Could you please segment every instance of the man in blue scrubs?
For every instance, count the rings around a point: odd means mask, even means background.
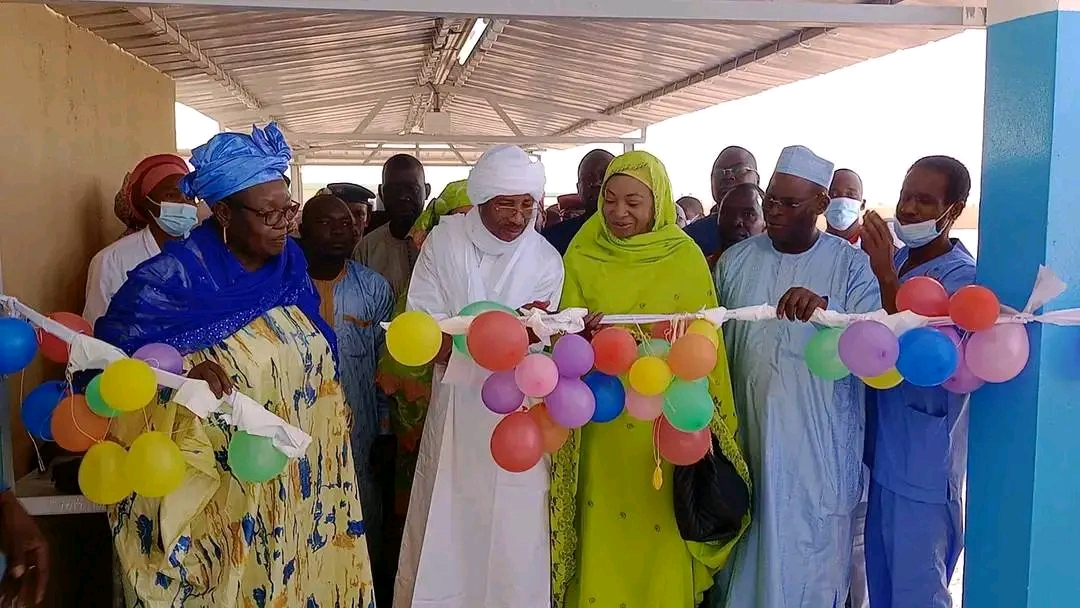
[[[759,184],[760,179],[755,158],[749,151],[738,146],[729,146],[722,151],[714,161],[710,176],[712,195],[715,204],[709,215],[687,226],[685,231],[699,246],[707,258],[717,255],[734,242],[723,243],[723,234],[731,233],[739,228],[720,223],[724,218],[720,216],[720,208],[725,196],[738,185],[745,183]],[[719,225],[720,232],[716,231]]]
[[[963,482],[966,471],[968,424],[968,395],[955,395],[939,387],[923,388],[906,383],[885,391],[868,390],[866,455],[871,474],[865,536],[865,545],[870,604],[874,608],[947,608],[953,605],[947,588],[963,545]],[[964,210],[971,184],[969,172],[958,160],[942,156],[931,156],[917,161],[905,176],[896,213],[895,232],[905,246],[893,255],[891,236],[883,219],[872,211],[865,215],[861,241],[880,286],[883,307],[890,312],[896,312],[895,296],[902,282],[916,276],[929,276],[940,282],[950,294],[975,281],[975,261],[958,239],[949,239],[949,230]]]

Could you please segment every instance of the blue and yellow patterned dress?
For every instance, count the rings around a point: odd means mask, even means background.
[[[150,424],[156,430],[171,433],[190,465],[183,486],[161,500],[132,496],[108,511],[123,572],[126,604],[133,607],[238,608],[374,608],[372,578],[349,438],[351,417],[334,373],[335,365],[327,342],[298,307],[274,308],[221,343],[186,357],[187,369],[208,358],[217,361],[231,376],[236,388],[314,438],[303,459],[291,460],[280,477],[260,485],[239,481],[229,472],[226,452],[233,428],[212,417],[201,421],[177,403],[163,403],[125,416],[114,425],[116,435],[126,445]]]

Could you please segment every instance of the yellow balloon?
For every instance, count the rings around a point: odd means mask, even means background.
[[[101,397],[111,408],[124,412],[136,411],[144,407],[156,398],[158,384],[154,371],[149,364],[143,361],[129,358],[115,361],[107,366],[101,376],[99,387]]]
[[[142,496],[152,498],[163,497],[177,489],[181,484],[186,474],[186,464],[182,452],[175,442],[162,432],[150,431],[138,436],[130,447],[125,468],[126,475],[135,492]]]
[[[687,328],[686,333],[690,333],[702,335],[706,337],[713,343],[715,347],[719,347],[719,337],[717,327],[705,319],[695,319]]]
[[[899,372],[893,367],[890,371],[878,376],[869,378],[862,378],[863,382],[868,386],[875,389],[882,390],[890,389],[900,384],[903,379]]]
[[[386,345],[392,357],[402,365],[413,367],[425,365],[434,359],[442,345],[442,333],[436,321],[429,315],[420,311],[408,311],[395,318],[386,331]]]
[[[133,490],[126,474],[127,451],[120,445],[111,441],[102,441],[93,445],[84,455],[78,471],[78,480],[81,491],[89,501],[101,505],[109,505],[117,503],[131,494]]]
[[[643,396],[654,396],[662,394],[672,382],[672,372],[666,361],[658,357],[646,356],[637,359],[630,368],[628,377],[631,388]]]

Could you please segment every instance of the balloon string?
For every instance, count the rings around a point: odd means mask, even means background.
[[[34,449],[39,471],[43,473],[46,469],[39,447],[34,436],[27,430],[26,432]],[[20,370],[19,375],[19,388],[18,392],[19,398],[19,403],[22,403],[25,396],[25,370]]]

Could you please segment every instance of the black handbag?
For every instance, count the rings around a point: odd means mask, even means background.
[[[724,455],[714,435],[712,449],[701,461],[689,466],[675,466],[673,476],[674,507],[676,520],[682,539],[693,542],[725,542],[735,537],[741,529],[743,520],[750,508],[750,489],[734,466]]]

